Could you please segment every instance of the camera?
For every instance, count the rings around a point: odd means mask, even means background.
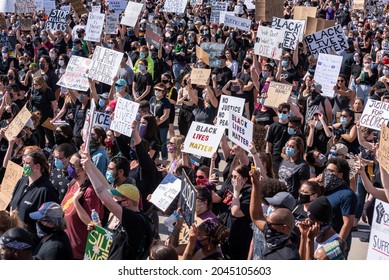
[[[334,129],[333,131],[333,135],[335,140],[339,140],[341,137],[342,131],[339,129]]]

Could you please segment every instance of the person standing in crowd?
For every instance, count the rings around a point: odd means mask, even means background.
[[[2,246],[1,255],[1,260],[31,260],[35,259],[33,256],[33,251],[34,241],[32,234],[24,229],[19,227],[15,227],[6,231],[0,238],[0,245]]]

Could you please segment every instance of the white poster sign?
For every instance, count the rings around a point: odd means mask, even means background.
[[[216,2],[212,3],[212,6],[210,18],[210,22],[215,23],[219,23],[220,21],[220,12],[228,11],[227,10],[227,2]]]
[[[60,7],[60,10],[65,11],[71,12],[69,11],[71,11],[70,6],[71,5],[64,5]]]
[[[228,138],[234,143],[241,147],[247,151],[250,151],[248,146],[251,141],[252,143],[253,129],[253,123],[249,120],[239,115],[232,112],[230,112],[229,117],[230,115],[228,126]]]
[[[226,128],[228,128],[228,124],[229,116],[230,112],[233,112],[240,116],[243,114],[245,99],[243,98],[236,97],[224,95],[222,95],[220,99],[220,103],[217,115],[217,125]]]
[[[127,136],[131,137],[132,133],[131,127],[132,123],[136,118],[137,112],[138,114],[139,103],[133,102],[129,100],[119,97],[115,109],[114,114],[114,118],[111,122],[110,130],[111,129]]]
[[[254,50],[255,54],[273,59],[280,60],[282,56],[282,47],[284,40],[284,36],[285,30],[278,30],[263,26],[259,26],[257,33],[256,42],[254,46]]]
[[[57,85],[67,88],[75,90],[83,91],[87,91],[89,89],[88,76],[88,72],[92,64],[92,60],[87,58],[72,55],[67,66],[65,73],[57,83]]]
[[[184,152],[192,154],[202,156],[209,158],[211,158],[213,153],[217,151],[220,141],[225,128],[212,125],[196,122],[192,122],[192,123],[184,143]]]
[[[37,11],[41,11],[44,10],[44,1],[42,0],[36,0],[36,7]]]
[[[152,194],[150,201],[153,204],[163,212],[165,212],[180,192],[181,190],[181,180],[171,174],[167,174]]]
[[[251,28],[251,23],[252,21],[247,19],[234,16],[226,14],[225,17],[224,21],[224,25],[227,26],[235,28],[237,28],[244,31],[249,32]]]
[[[118,27],[119,21],[119,14],[115,13],[114,13],[106,16],[105,33],[108,34],[117,34]]]
[[[126,8],[128,3],[126,2],[128,1],[120,0],[110,0],[108,6],[110,11],[112,11],[113,10],[115,14],[119,14],[123,12]]]
[[[245,4],[248,10],[255,10],[255,1],[251,0],[245,0],[244,4]]]
[[[49,13],[51,10],[56,9],[56,5],[55,0],[45,0],[43,1],[44,7],[44,9],[46,13]]]
[[[314,76],[314,81],[322,86],[322,95],[328,97],[333,98],[335,93],[333,89],[336,84],[337,86],[337,81],[340,70],[342,63],[343,57],[341,56],[320,53],[318,59]]]
[[[105,14],[99,13],[95,13],[91,12],[88,16],[87,24],[85,32],[85,40],[87,41],[96,42],[100,42],[101,38],[102,29],[104,24]]]
[[[368,99],[361,117],[359,121],[361,126],[369,127],[370,128],[381,131],[381,124],[383,123],[387,124],[389,119],[389,103],[379,101],[371,99]]]
[[[15,5],[15,9],[17,14],[32,14],[34,13],[36,9],[36,5],[35,0],[16,0]]]
[[[111,85],[113,84],[113,79],[116,75],[120,65],[124,53],[110,49],[99,46],[96,46],[92,59],[92,64],[89,73],[89,77],[93,80],[99,81],[106,84]]]
[[[134,27],[135,27],[136,24],[138,20],[138,17],[143,8],[144,4],[142,3],[137,3],[129,1],[125,10],[124,15],[122,18],[120,23],[127,26]]]
[[[179,14],[183,14],[185,11],[185,9],[187,4],[187,0],[166,0],[162,11],[167,12]]]
[[[219,22],[225,22],[225,16],[227,15],[234,16],[235,14],[234,12],[222,11],[220,11],[219,14]]]
[[[0,3],[0,12],[5,13],[11,13],[15,12],[15,4],[16,0],[1,0]]]
[[[283,47],[286,48],[294,50],[296,48],[297,44],[303,40],[303,36],[305,25],[305,21],[299,20],[288,20],[280,18],[274,17],[272,19],[272,28],[280,30],[285,30],[285,35],[283,43]]]
[[[91,13],[100,13],[101,11],[101,5],[94,5],[96,6],[91,6]]]
[[[374,209],[373,219],[371,227],[369,244],[367,256],[367,260],[389,260],[389,204],[378,199],[376,199]]]
[[[94,115],[96,111],[96,105],[94,100],[93,97],[90,101],[90,110],[89,115],[85,118],[86,126],[84,122],[84,124],[85,130],[83,131],[84,149],[82,150],[86,151],[90,151],[89,149],[92,131],[93,127],[93,123]]]
[[[92,122],[92,127],[94,126],[98,126],[102,128],[106,131],[110,128],[111,121],[110,118],[110,114],[105,114],[107,113],[95,111],[93,119],[91,120]],[[85,120],[83,128],[83,136],[85,131],[86,132],[88,127],[90,115],[90,110],[88,109],[87,111]]]

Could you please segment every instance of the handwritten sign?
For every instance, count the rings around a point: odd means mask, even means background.
[[[182,212],[183,217],[186,223],[190,228],[194,222],[195,218],[196,200],[197,196],[197,192],[196,190],[190,181],[185,171],[183,171],[183,175],[184,175],[181,181],[180,207]]]
[[[227,2],[213,2],[212,5],[210,18],[210,22],[215,23],[219,23],[220,21],[220,12],[225,11],[227,11]]]
[[[165,212],[180,192],[181,190],[181,180],[171,174],[167,174],[152,194],[150,201],[153,204],[157,207],[163,212]]]
[[[14,13],[15,11],[15,1],[17,0],[4,0],[0,1],[0,12],[3,13]]]
[[[80,16],[88,13],[88,10],[84,7],[83,2],[82,0],[70,0],[71,5],[75,12]]]
[[[280,104],[288,101],[290,94],[292,90],[293,86],[289,84],[280,83],[276,82],[271,82],[269,86],[267,94],[268,96],[265,100],[265,101],[264,105],[270,107],[277,108]]]
[[[190,75],[191,83],[197,85],[206,85],[211,73],[211,69],[205,69],[197,68],[193,68]]]
[[[293,19],[298,20],[303,20],[307,21],[308,16],[309,17],[311,17],[315,18],[317,13],[317,8],[315,7],[296,6],[295,6],[294,9]]]
[[[225,22],[225,16],[228,15],[235,16],[235,13],[234,12],[224,11],[220,11],[219,14],[219,22]]]
[[[5,136],[8,141],[10,141],[13,136],[17,136],[24,127],[29,119],[31,118],[31,114],[28,109],[24,106],[15,117],[9,125],[7,130],[5,132]]]
[[[307,19],[307,23],[306,27],[305,34],[312,34],[321,30],[326,29],[330,27],[335,26],[336,22],[335,20],[324,20],[326,19],[308,17]]]
[[[105,33],[108,34],[117,34],[118,27],[119,21],[119,14],[113,13],[111,14],[107,14],[106,16]]]
[[[152,45],[158,49],[160,48],[160,39],[162,36],[161,28],[160,28],[153,24],[147,24],[146,27],[146,42],[147,42],[151,45]]]
[[[110,231],[103,228],[99,226],[95,226],[92,230],[88,232],[87,240],[84,257],[84,260],[108,260],[109,251],[112,243],[112,234]]]
[[[87,24],[85,34],[85,40],[87,41],[96,42],[100,42],[100,39],[104,23],[105,15],[106,14],[98,13],[94,13],[90,12],[88,16]]]
[[[196,46],[196,57],[202,60],[205,64],[209,65],[210,61],[209,63],[209,55],[204,51],[197,45]]]
[[[129,100],[119,97],[115,108],[114,115],[114,120],[112,120],[110,128],[113,130],[123,134],[127,136],[131,137],[132,131],[131,127],[132,123],[136,118],[139,106],[139,103],[133,102]]]
[[[126,9],[127,3],[128,5],[127,1],[119,0],[120,1],[114,0],[110,0],[109,3],[108,7],[109,11],[114,11],[115,14],[119,14],[123,12]]]
[[[11,200],[13,192],[14,189],[17,183],[22,176],[23,174],[23,168],[19,165],[9,160],[7,164],[7,165],[3,179],[1,184],[0,193],[1,194],[0,201],[1,207],[0,205],[0,210],[4,210]]]
[[[228,131],[228,137],[231,141],[244,149],[249,152],[249,143],[252,142],[253,130],[253,123],[249,120],[233,112],[230,112],[229,116]]]
[[[163,10],[165,12],[169,12],[173,13],[182,14],[185,12],[186,4],[187,4],[187,0],[166,0],[164,5]]]
[[[54,30],[59,31],[65,32],[66,30],[66,23],[68,16],[69,18],[69,13],[68,11],[58,10],[55,9],[51,11],[47,22],[46,23],[46,29]]]
[[[305,23],[304,21],[292,20],[287,20],[280,18],[273,17],[272,22],[272,28],[280,30],[285,30],[285,35],[283,43],[283,47],[286,48],[294,50],[295,49],[298,42],[303,40],[303,35],[304,31]]]
[[[93,13],[100,13],[101,11],[101,5],[92,5],[90,8],[90,12]]]
[[[137,3],[129,1],[126,8],[124,15],[122,18],[120,23],[127,26],[134,27],[135,27],[136,24],[138,20],[138,17],[143,8],[144,4],[142,3]]]
[[[107,113],[95,111],[94,116],[92,120],[92,127],[94,126],[98,126],[104,129],[105,131],[109,129],[110,127],[111,122],[110,118],[110,114],[105,114]],[[88,108],[86,115],[87,116],[86,120],[89,119],[90,114],[90,110]],[[84,124],[83,130],[85,131],[87,128],[87,121],[85,121]]]
[[[221,138],[225,128],[212,125],[196,122],[192,122],[192,123],[184,143],[184,149],[186,153],[202,156],[209,158],[211,158],[213,153],[217,150]]]
[[[222,95],[220,99],[220,104],[218,109],[217,118],[217,125],[226,128],[228,128],[229,113],[232,112],[236,113],[236,114],[241,116],[243,113],[244,108],[245,100],[244,98],[234,97],[232,96]]]
[[[93,97],[90,101],[90,111],[85,120],[86,124],[87,122],[86,128],[83,132],[84,147],[84,151],[89,151],[90,145],[91,136],[93,127],[93,122],[96,110],[96,105],[94,100]],[[84,136],[85,134],[85,138]]]
[[[314,77],[315,82],[322,85],[322,91],[321,95],[333,98],[335,93],[333,89],[337,82],[338,77],[340,70],[341,64],[342,66],[343,57],[334,55],[320,53],[318,59]]]
[[[255,0],[255,20],[258,21],[271,21],[273,16],[276,17],[282,18],[283,16],[283,5],[284,1],[282,0]]]
[[[367,255],[367,260],[389,260],[389,256],[387,246],[389,243],[388,227],[389,209],[389,204],[378,199],[375,199],[374,213],[373,216],[370,234],[370,238]]]
[[[31,14],[35,13],[36,7],[36,5],[35,0],[16,0],[15,3],[15,9],[17,14]]]
[[[336,25],[336,26],[328,28],[312,34],[308,35],[304,39],[307,45],[309,51],[314,58],[318,58],[319,53],[324,53],[328,54],[334,51],[338,53],[348,48],[349,46],[341,25]]]
[[[377,159],[378,163],[379,162],[381,167],[389,173],[389,129],[385,123],[381,123],[381,132],[379,144],[379,151]]]
[[[57,85],[67,88],[82,91],[86,91],[89,89],[88,76],[88,72],[92,64],[92,60],[87,58],[72,55],[68,64],[65,72],[57,83]]]
[[[282,56],[282,46],[284,41],[284,37],[285,31],[283,30],[278,30],[263,26],[259,26],[257,33],[256,42],[254,46],[254,50],[255,54],[266,57],[274,59],[280,60]]]
[[[92,80],[96,80],[109,85],[113,85],[113,79],[116,75],[120,65],[124,53],[110,49],[98,46],[96,46],[92,59],[92,64],[89,71],[88,75]]]
[[[224,21],[224,25],[227,26],[239,29],[244,31],[249,32],[251,28],[251,20],[234,16],[227,14],[226,13]]]
[[[381,130],[381,127],[383,123],[387,125],[389,118],[389,103],[379,101],[371,99],[368,99],[368,100],[364,109],[362,115],[360,119],[360,125],[363,126],[377,130]]]
[[[42,127],[44,127],[53,131],[55,131],[57,127],[55,124],[51,123],[52,118],[51,120],[51,118],[47,118],[43,124],[42,123]]]
[[[52,9],[56,9],[56,5],[55,0],[43,0],[43,5],[44,9],[48,15],[48,12],[54,10]]]

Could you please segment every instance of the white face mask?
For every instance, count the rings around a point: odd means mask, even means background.
[[[64,61],[63,60],[59,60],[58,63],[60,66],[64,66]]]

